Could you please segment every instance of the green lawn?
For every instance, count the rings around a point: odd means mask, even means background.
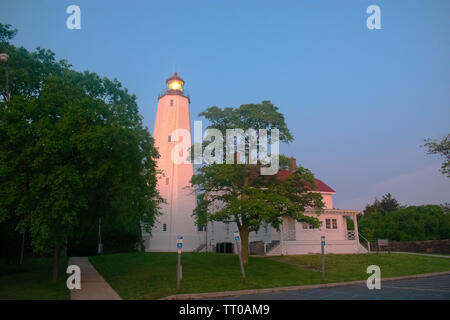
[[[66,286],[67,275],[65,273],[67,266],[67,258],[61,257],[59,280],[55,285],[52,281],[53,260],[50,258],[35,258],[25,259],[23,266],[17,264],[9,265],[0,265],[0,300],[8,299],[27,300],[53,300],[70,299],[69,292]]]
[[[177,253],[129,253],[127,254],[114,254],[91,257],[90,260],[95,267],[123,299],[154,299],[178,293],[191,293],[246,289],[315,284],[329,282],[335,282],[367,279],[366,268],[370,265],[380,265],[382,277],[388,277],[442,271],[450,271],[450,259],[435,257],[396,254],[338,255],[326,255],[327,274],[325,281],[321,279],[320,264],[320,255],[312,255],[273,257],[250,257],[249,264],[246,268],[247,278],[247,285],[242,284],[237,255],[201,253],[182,253],[183,277],[180,292],[176,291],[176,273]]]

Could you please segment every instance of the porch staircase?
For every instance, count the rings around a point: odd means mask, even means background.
[[[200,245],[195,249],[194,248],[193,252],[200,252],[204,249],[206,248],[206,244],[204,243]]]
[[[276,250],[280,247],[280,241],[278,240],[274,240],[272,241],[266,245],[266,250],[265,255],[269,255],[269,253],[270,253],[274,254]]]

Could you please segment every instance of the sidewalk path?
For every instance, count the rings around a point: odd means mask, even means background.
[[[96,270],[89,261],[87,257],[73,257],[69,259],[69,265],[78,265],[81,270],[81,290],[74,289],[70,291],[71,300],[121,300],[120,296],[114,291],[111,287]]]

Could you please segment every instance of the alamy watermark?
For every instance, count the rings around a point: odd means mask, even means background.
[[[366,271],[368,274],[372,274],[368,277],[366,284],[368,289],[370,290],[377,289],[381,289],[381,271],[379,266],[377,265],[372,265],[368,266]]]
[[[68,279],[67,277],[66,285],[69,290],[77,289],[81,289],[81,270],[79,266],[77,265],[69,265],[67,268],[66,273],[69,274]]]
[[[77,30],[81,29],[81,8],[77,5],[72,4],[67,7],[66,12],[69,16],[66,21],[66,25],[69,30],[77,29]],[[366,25],[369,30],[377,30],[381,29],[381,8],[377,5],[371,5],[366,8],[366,13],[371,15],[366,19]]]
[[[66,13],[71,15],[66,19],[66,25],[69,30],[77,29],[81,29],[81,10],[79,6],[77,5],[71,5],[67,7],[66,12]]]
[[[377,30],[381,29],[381,10],[379,6],[377,5],[371,5],[366,9],[366,13],[371,15],[367,18],[366,23],[366,25],[369,30],[372,30],[377,29]]]
[[[277,173],[279,169],[279,129],[273,129],[269,130],[263,129],[249,129],[245,131],[239,128],[231,129],[226,129],[225,136],[225,140],[223,134],[220,130],[211,128],[202,133],[202,121],[194,121],[194,141],[198,141],[191,146],[191,134],[189,130],[181,128],[175,129],[170,136],[170,142],[179,142],[172,148],[171,155],[171,159],[174,164],[189,164],[193,162],[195,164],[224,164],[256,164],[260,163],[263,165],[260,171],[261,175],[273,175]],[[193,158],[191,155],[191,148],[193,148]],[[270,147],[270,155],[267,153]],[[206,147],[203,143],[207,143]]]

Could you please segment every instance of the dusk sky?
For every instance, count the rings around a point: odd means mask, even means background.
[[[116,78],[138,97],[139,108],[145,123],[152,133],[156,111],[158,93],[164,88],[166,79],[176,71],[186,82],[185,90],[191,95],[191,120],[202,120],[197,115],[209,106],[236,107],[242,104],[271,100],[285,116],[296,141],[281,147],[282,154],[297,157],[297,163],[311,169],[315,175],[336,190],[334,207],[344,209],[363,209],[366,204],[389,192],[403,204],[437,204],[450,201],[450,179],[439,172],[442,159],[435,155],[427,155],[422,143],[424,138],[440,138],[450,132],[450,0],[410,0],[394,1],[370,0],[236,1],[228,0],[136,1],[76,0],[0,0],[0,22],[11,24],[20,31],[13,43],[33,51],[37,46],[54,50],[58,59],[66,59],[79,71],[88,70],[110,78]],[[66,8],[73,3],[81,7],[81,30],[69,30],[66,26]],[[367,7],[374,4],[381,8],[381,30],[370,30],[366,27]]]

